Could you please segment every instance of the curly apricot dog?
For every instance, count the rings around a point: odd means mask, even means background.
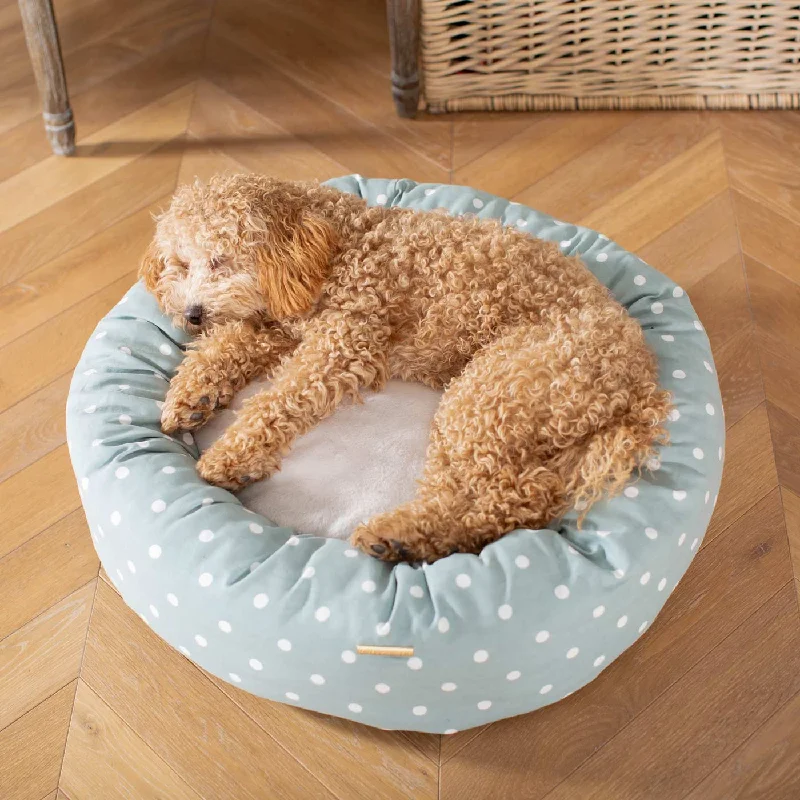
[[[140,274],[167,314],[198,336],[172,381],[161,418],[165,432],[199,427],[253,377],[271,375],[271,387],[248,400],[232,425],[200,459],[197,470],[208,482],[234,490],[273,474],[295,440],[363,388],[379,390],[391,376],[445,390],[433,425],[426,465],[415,500],[362,524],[351,540],[367,552],[387,560],[431,561],[455,552],[475,552],[516,527],[540,528],[575,505],[583,510],[606,493],[617,493],[665,435],[663,423],[670,408],[669,395],[658,388],[656,366],[639,326],[576,258],[565,257],[557,246],[492,221],[368,205],[361,199],[315,184],[285,182],[254,175],[239,175],[181,187],[161,217]]]

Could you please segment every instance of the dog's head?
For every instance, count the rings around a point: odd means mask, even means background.
[[[143,259],[139,273],[147,288],[154,293],[165,312],[173,317],[177,324],[194,332],[217,323],[239,319],[285,319],[306,314],[318,300],[335,243],[333,226],[308,206],[307,187],[253,175],[216,177],[206,184],[199,182],[179,187],[167,211],[158,217],[155,237]]]

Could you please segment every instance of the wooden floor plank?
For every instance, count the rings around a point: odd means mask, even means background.
[[[79,682],[66,747],[60,785],[71,800],[131,800],[200,800],[203,796],[193,790],[163,761],[84,683]]]
[[[80,500],[66,445],[63,445],[0,484],[0,506],[3,510],[3,524],[0,528],[0,559],[80,506]]]
[[[795,593],[789,584],[760,609],[664,696],[546,797],[550,800],[573,800],[577,791],[584,800],[598,800],[613,797],[617,800],[680,797],[708,774],[711,766],[726,758],[800,689],[800,630]]]
[[[190,662],[158,638],[103,581],[99,583],[81,678],[190,786],[217,800],[263,800],[265,786],[277,797],[296,798],[334,798],[326,788],[220,691]],[[196,734],[202,727],[206,732],[202,738]]]
[[[796,494],[800,494],[800,420],[768,402],[767,406],[778,480],[782,487],[792,490]]]
[[[78,678],[95,587],[94,580],[53,605],[28,623],[0,641],[0,731],[66,685]]]
[[[39,800],[56,790],[57,786],[76,685],[76,681],[67,685],[0,732],[0,786],[3,790],[3,800]]]
[[[83,510],[78,509],[0,560],[0,638],[4,637],[97,576],[99,564],[89,533]]]
[[[797,419],[800,419],[800,354],[795,343],[788,345],[782,337],[778,339],[760,331],[757,335],[758,350],[766,396],[769,401]]]
[[[587,686],[565,700],[531,714],[494,723],[442,765],[441,800],[463,797],[524,797],[528,800],[544,797],[605,743],[610,741],[720,643],[791,579],[779,492],[775,490],[701,552],[647,634]]]
[[[800,786],[800,694],[798,694],[770,719],[749,739],[727,758],[686,796],[684,800],[795,800]]]
[[[785,516],[788,540],[790,549],[794,575],[796,580],[800,580],[800,495],[786,488],[782,488],[781,493]]]
[[[761,374],[759,353],[754,326],[750,326],[741,330],[721,345],[713,348],[714,360],[719,380],[725,415],[726,426],[731,427],[764,401],[766,396]]]

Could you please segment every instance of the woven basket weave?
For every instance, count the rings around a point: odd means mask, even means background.
[[[800,108],[800,3],[678,0],[672,2],[593,0],[421,0],[421,56],[426,107],[432,112],[459,110],[524,110],[673,108]]]

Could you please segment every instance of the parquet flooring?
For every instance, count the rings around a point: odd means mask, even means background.
[[[397,118],[391,102],[385,17],[382,0],[140,0],[55,0],[79,137],[78,157],[59,160],[48,152],[15,2],[0,0],[0,796],[4,800],[207,800],[285,798],[493,800],[796,800],[800,795],[800,283],[800,118],[796,113],[583,113]],[[688,574],[646,636],[585,689],[542,711],[446,737],[380,731],[254,698],[202,672],[156,637],[123,603],[99,571],[66,453],[63,411],[69,377],[90,330],[130,284],[151,229],[150,213],[165,203],[177,182],[228,170],[253,170],[303,180],[349,173],[469,184],[601,229],[685,286],[711,338],[722,386],[729,440],[723,486],[708,536]]]

